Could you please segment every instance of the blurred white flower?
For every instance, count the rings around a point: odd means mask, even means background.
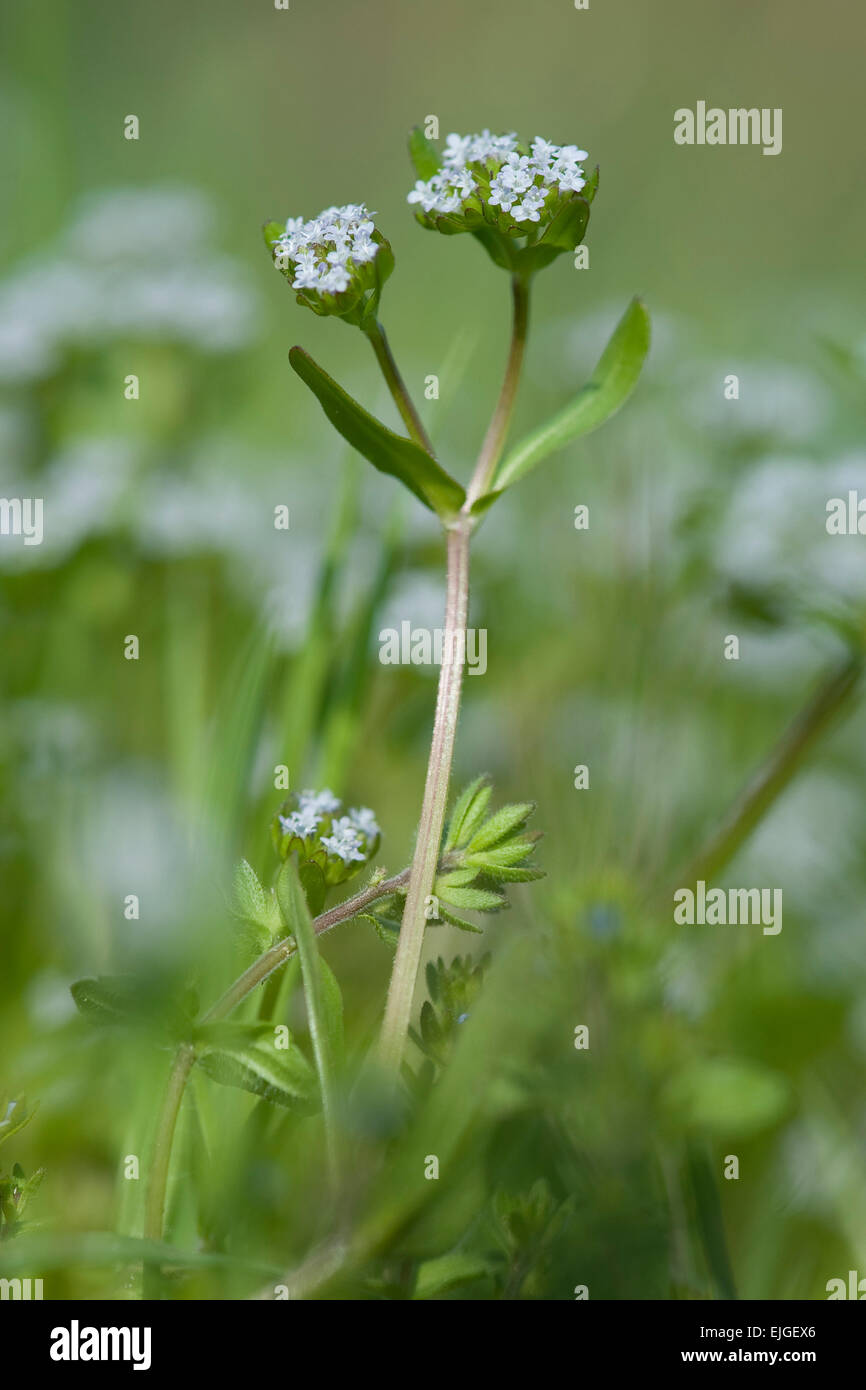
[[[208,202],[198,193],[157,188],[152,190],[115,190],[87,199],[68,233],[22,266],[0,285],[0,381],[16,385],[41,378],[56,370],[69,348],[92,346],[117,339],[173,341],[207,354],[236,350],[250,340],[255,324],[256,300],[237,264],[207,245],[213,217]]]
[[[679,373],[684,412],[700,428],[721,429],[731,435],[757,434],[769,436],[780,443],[793,444],[820,434],[827,424],[830,406],[827,390],[808,370],[786,363],[708,363],[701,361],[698,369],[694,362]],[[735,400],[726,399],[723,388],[726,377],[733,374],[739,378],[739,397]]]
[[[866,566],[863,561],[863,537],[829,535],[826,529],[828,499],[845,497],[852,488],[866,498],[866,454],[854,454],[824,466],[785,457],[768,457],[735,487],[717,534],[714,560],[719,571],[729,579],[745,585],[786,584],[814,605],[829,597],[858,603],[866,599]]]

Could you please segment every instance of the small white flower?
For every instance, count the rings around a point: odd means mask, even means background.
[[[582,176],[582,170],[576,167],[573,171],[569,171],[563,174],[559,179],[559,190],[562,192],[569,191],[580,192],[584,187],[586,183],[586,179]]]
[[[351,250],[351,259],[358,264],[363,264],[373,260],[378,250],[378,245],[370,240],[365,240],[359,239],[353,243]]]
[[[377,822],[373,811],[368,807],[352,808],[349,813],[349,819],[358,831],[370,840],[376,839],[380,833],[380,828]]]
[[[472,136],[463,136],[453,133],[446,136],[446,145],[443,154],[443,165],[452,167],[461,168],[465,165],[473,140]]]
[[[533,159],[540,165],[547,166],[560,155],[562,148],[540,137],[535,137],[531,145]]]
[[[286,816],[279,816],[279,822],[283,833],[293,835],[305,840],[315,835],[322,818],[312,806],[304,806]]]
[[[327,788],[319,792],[309,789],[305,789],[300,793],[299,800],[301,807],[310,807],[322,814],[330,814],[340,808],[340,800]]]
[[[360,834],[348,816],[344,816],[333,822],[332,834],[321,837],[321,843],[328,852],[337,856],[346,863],[357,862],[364,862],[366,856],[363,850]]]
[[[328,293],[335,294],[344,292],[349,286],[351,278],[346,266],[336,265],[319,279],[318,288],[321,293]]]
[[[588,153],[575,145],[559,146],[537,135],[532,141],[529,154],[521,153],[515,132],[496,136],[486,129],[479,134],[461,136],[454,133],[448,135],[442,157],[442,167],[428,180],[418,180],[408,196],[409,203],[418,205],[426,215],[461,214],[468,210],[468,198],[479,199],[491,209],[499,208],[516,222],[539,222],[549,195],[577,193],[587,185],[580,162]]]
[[[425,213],[430,213],[436,209],[440,199],[442,184],[441,175],[435,175],[428,181],[418,180],[413,191],[409,192],[408,199],[409,203],[420,203]]]

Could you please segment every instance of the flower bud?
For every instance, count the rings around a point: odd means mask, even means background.
[[[394,260],[389,243],[376,228],[366,207],[362,204],[328,208],[311,221],[291,217],[283,227],[273,221],[264,227],[265,241],[272,253],[275,266],[284,274],[297,294],[297,301],[320,315],[334,315],[359,326],[376,312],[382,287],[393,269]]]
[[[297,853],[299,872],[309,865],[314,865],[321,870],[326,886],[334,886],[347,881],[360,871],[375,855],[380,841],[380,829],[370,808],[354,808],[347,812],[338,798],[326,789],[320,792],[306,790],[292,795],[283,804],[273,822],[272,835],[275,848],[281,860]]]
[[[475,234],[496,262],[514,272],[529,275],[566,251],[573,250],[583,238],[598,180],[598,169],[587,178],[583,164],[588,152],[573,145],[559,147],[538,136],[528,144],[512,133],[494,136],[487,129],[480,134],[464,136],[450,134],[441,154],[416,130],[409,146],[420,177],[408,197],[422,226],[450,235],[465,231]]]

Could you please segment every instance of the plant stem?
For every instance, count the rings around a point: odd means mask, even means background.
[[[677,886],[700,880],[709,882],[731,859],[791,780],[807,754],[855,689],[863,674],[863,656],[856,652],[849,655],[821,684],[805,707],[790,724],[763,765],[732,807],[720,825],[712,834],[677,880]]]
[[[446,810],[462,687],[469,594],[469,549],[474,520],[471,515],[472,503],[489,489],[506,439],[522,366],[528,325],[529,294],[528,281],[516,275],[512,277],[513,322],[511,343],[502,388],[481,449],[460,518],[447,532],[447,582],[444,650],[422,808],[408,891],[379,1042],[379,1059],[386,1069],[398,1073],[410,1022],[415,986],[423,948],[427,901],[433,892]]]
[[[467,509],[489,490],[504,446],[512,413],[522,366],[528,327],[529,301],[529,282],[515,274],[512,278],[513,323],[510,349],[505,375],[496,408],[490,422],[467,494]]]
[[[412,439],[429,454],[435,457],[433,446],[414,405],[396,363],[387,340],[384,329],[376,319],[371,326],[363,328],[370,341],[394,401]]]
[[[174,1135],[179,1112],[187,1080],[196,1058],[195,1048],[189,1044],[183,1044],[178,1048],[171,1070],[157,1128],[157,1132],[148,1180],[145,1205],[144,1238],[161,1240],[166,1189]]]
[[[197,1055],[194,1044],[182,1043],[175,1055],[158,1121],[146,1193],[144,1235],[150,1239],[162,1240],[166,1188],[175,1131],[185,1087]],[[212,1023],[225,1018],[259,984],[294,954],[295,946],[285,937],[265,952],[231,985],[202,1018],[202,1023]],[[371,884],[356,895],[315,918],[312,924],[315,933],[320,934],[356,915],[371,903],[400,889],[408,882],[410,873],[408,868],[390,878]]]
[[[309,1029],[321,1096],[329,1176],[332,1194],[337,1192],[339,1185],[339,1154],[336,1126],[332,1060],[324,1019],[321,972],[315,932],[294,863],[290,860],[282,867],[281,876],[286,880],[285,889],[278,883],[278,899],[284,911],[284,919],[294,934],[299,956]]]
[[[435,718],[421,813],[406,902],[379,1043],[379,1058],[387,1069],[398,1072],[410,1021],[415,985],[422,952],[427,900],[433,891],[446,810],[462,686],[469,591],[469,548],[471,529],[469,519],[463,516],[447,534],[447,585],[443,657],[440,672]]]

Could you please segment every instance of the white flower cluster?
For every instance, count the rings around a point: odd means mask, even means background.
[[[470,200],[474,198],[507,214],[515,222],[539,222],[551,197],[581,191],[586,183],[581,161],[588,157],[587,152],[573,145],[557,146],[538,136],[532,142],[527,153],[521,153],[516,133],[495,136],[485,129],[481,134],[465,136],[450,134],[447,138],[440,170],[427,181],[419,180],[407,197],[410,204],[419,204],[425,214],[459,214],[466,211]]]
[[[339,858],[345,863],[364,862],[368,855],[370,847],[380,834],[380,828],[370,807],[353,808],[348,814],[332,820],[329,834],[321,835],[320,842],[327,852]],[[318,792],[308,789],[298,794],[298,807],[287,815],[279,815],[279,824],[283,834],[296,836],[301,839],[310,839],[317,835],[324,820],[339,810],[341,806],[339,799],[328,789]]]
[[[373,261],[380,247],[372,238],[374,224],[365,204],[328,208],[309,222],[300,217],[287,220],[285,232],[272,244],[277,268],[293,271],[292,287],[297,290],[312,290],[322,294],[338,294],[348,289],[355,269]]]
[[[254,336],[256,301],[238,265],[215,251],[208,234],[214,221],[209,204],[197,194],[156,188],[132,191],[122,189],[87,199],[67,232],[52,246],[43,247],[0,285],[0,382],[18,385],[45,378],[62,368],[70,351],[95,351],[121,339],[176,342],[206,354],[236,351]]]

